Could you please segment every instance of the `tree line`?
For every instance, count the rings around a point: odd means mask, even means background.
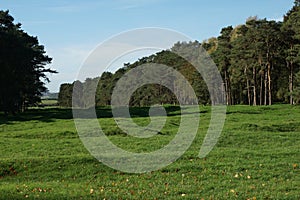
[[[1,70],[0,77],[0,111],[4,111],[7,115],[9,112],[14,113],[24,111],[28,106],[33,105],[40,101],[41,94],[46,91],[45,82],[49,81],[46,75],[48,73],[56,73],[56,71],[44,67],[51,62],[52,58],[47,56],[43,46],[39,44],[37,37],[31,36],[21,29],[21,23],[14,23],[14,18],[9,13],[9,11],[0,11],[0,66]]]
[[[77,106],[89,107],[80,100],[80,95],[91,92],[89,88],[97,86],[95,97],[96,106],[101,106],[110,105],[111,95],[117,81],[127,72],[137,66],[147,63],[157,63],[170,66],[182,73],[192,86],[199,100],[199,104],[210,104],[211,102],[206,84],[201,76],[194,68],[191,64],[176,54],[177,49],[185,49],[185,53],[191,53],[201,46],[208,52],[216,64],[220,72],[223,79],[223,88],[225,95],[227,105],[243,104],[252,105],[271,105],[274,103],[285,103],[296,104],[300,103],[300,0],[296,0],[292,9],[288,11],[284,17],[283,22],[252,17],[248,18],[245,24],[235,27],[230,26],[222,28],[220,35],[216,38],[211,38],[201,43],[197,41],[191,42],[178,42],[169,50],[162,51],[147,57],[142,58],[132,64],[128,63],[123,65],[125,66],[114,73],[108,72],[104,72],[100,77],[87,79],[83,82],[77,81],[72,84],[62,84],[60,88],[59,97],[59,104],[62,106],[72,106],[72,92],[75,84],[78,99]],[[178,100],[170,90],[158,84],[146,85],[138,89],[131,98],[130,105],[135,106],[148,106],[154,104],[177,104]],[[189,94],[184,94],[185,97],[184,102],[189,105]]]

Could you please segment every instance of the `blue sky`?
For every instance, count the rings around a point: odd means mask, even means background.
[[[185,34],[191,38],[200,41],[218,35],[222,27],[230,25],[235,26],[244,23],[249,16],[257,16],[260,18],[265,18],[277,20],[281,20],[283,15],[293,6],[293,0],[251,0],[253,1],[223,0],[83,0],[53,0],[49,1],[43,0],[28,0],[24,1],[16,0],[1,1],[0,9],[5,10],[10,10],[10,14],[14,17],[16,22],[22,23],[22,28],[31,35],[38,36],[40,43],[44,45],[49,56],[53,57],[53,62],[51,68],[56,69],[60,74],[50,75],[51,82],[47,86],[51,92],[57,92],[61,83],[74,81],[81,65],[93,49],[100,43],[114,35],[127,30],[146,27],[155,27],[166,28],[178,31]]]

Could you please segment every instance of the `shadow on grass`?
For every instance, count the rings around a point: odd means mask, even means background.
[[[247,114],[245,115],[252,114],[262,114],[266,111],[278,110],[277,109],[279,108],[267,106],[247,106],[243,105],[245,106],[229,106],[227,112],[225,113],[229,115],[232,114]],[[235,109],[238,108],[240,109]]]
[[[290,132],[299,131],[300,129],[300,123],[291,122],[291,123],[274,124],[270,125],[263,126],[255,124],[248,123],[244,124],[241,125],[240,129],[243,130],[249,131],[253,131],[258,132],[256,131],[274,132]]]
[[[24,112],[25,113],[21,113],[14,115],[10,115],[6,116],[2,113],[0,113],[0,124],[9,124],[13,121],[26,121],[37,120],[45,122],[52,122],[56,119],[71,119],[73,118],[72,113],[72,109],[49,108],[44,108],[46,109],[30,109]]]
[[[166,110],[167,116],[178,116],[183,115],[194,114],[199,113],[199,111],[193,110],[189,110],[186,108],[182,108],[179,106],[164,106],[165,110]],[[130,107],[129,110],[131,119],[132,118],[136,118],[149,117],[149,113],[150,107]],[[113,116],[112,111],[110,107],[100,107],[102,108],[97,108],[96,113],[98,118],[112,118]],[[120,116],[125,116],[121,114],[123,111],[129,109],[125,107],[126,108],[122,108],[118,111],[117,109],[117,112],[119,112]],[[207,113],[210,111],[206,110],[201,110],[200,113]],[[158,114],[153,116],[163,116],[159,114],[160,113],[156,113]]]
[[[259,111],[253,111],[248,110],[244,111],[227,111],[226,113],[227,115],[234,114],[248,114],[246,115],[251,114],[260,114],[263,112]]]
[[[56,120],[63,119],[67,120],[68,119],[73,119],[73,113],[71,108],[38,108],[36,109],[30,109],[23,113],[18,114],[14,116],[12,115],[6,116],[0,112],[0,125],[5,124],[9,124],[14,121],[27,121],[36,120],[44,122],[52,122]],[[149,111],[150,107],[129,107],[130,114],[132,118],[149,117]],[[165,106],[166,111],[168,116],[175,116],[183,114],[193,114],[197,112],[193,111],[182,111],[179,106]],[[97,118],[112,118],[113,116],[112,111],[110,107],[97,107],[96,112]],[[79,110],[76,110],[81,112],[87,118],[92,118],[91,113],[94,111],[90,109],[83,109]],[[200,113],[206,113],[209,111],[204,110]]]

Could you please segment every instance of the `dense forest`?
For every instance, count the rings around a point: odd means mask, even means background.
[[[46,91],[45,82],[49,81],[46,75],[48,73],[56,73],[56,71],[44,67],[51,62],[52,58],[47,56],[43,46],[39,44],[37,37],[34,37],[29,35],[21,29],[21,23],[14,24],[14,18],[9,13],[8,11],[0,11],[0,65],[1,69],[0,78],[0,111],[4,111],[6,114],[10,112],[13,113],[24,111],[28,106],[33,105],[40,101],[41,94]]]
[[[199,100],[198,104],[211,104],[207,87],[200,74],[195,70],[193,66],[174,52],[179,49],[186,49],[187,53],[195,50],[195,48],[202,46],[209,54],[216,64],[220,72],[223,79],[223,86],[226,97],[226,101],[227,105],[245,104],[250,105],[271,105],[274,103],[285,103],[296,104],[300,103],[300,0],[296,0],[293,7],[284,17],[283,22],[272,21],[255,17],[248,18],[245,24],[235,27],[229,26],[222,29],[220,35],[216,38],[211,38],[201,43],[197,41],[191,42],[177,42],[171,49],[162,51],[147,57],[144,57],[132,64],[128,63],[114,73],[104,72],[100,77],[87,79],[83,82],[77,81],[72,84],[62,84],[60,88],[59,97],[59,105],[68,107],[72,106],[72,96],[73,86],[76,85],[78,98],[77,106],[81,106],[85,107],[84,102],[79,100],[82,93],[89,93],[91,87],[97,85],[95,100],[97,106],[102,106],[109,105],[112,92],[117,81],[127,72],[137,66],[147,63],[157,63],[166,65],[172,67],[184,75],[186,79],[190,82]],[[174,96],[170,90],[158,84],[146,85],[138,89],[131,98],[130,102],[131,106],[148,106],[154,104],[174,104],[178,103],[178,99]],[[189,105],[188,93],[185,103]]]

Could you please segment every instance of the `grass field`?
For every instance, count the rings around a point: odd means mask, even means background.
[[[178,160],[172,164],[158,171],[141,174],[127,174],[112,169],[102,164],[90,155],[83,145],[77,134],[73,120],[71,110],[54,108],[48,109],[30,110],[26,113],[6,119],[0,113],[0,199],[7,199],[246,199],[300,199],[300,107],[285,105],[276,105],[268,107],[258,107],[238,106],[228,107],[226,121],[221,137],[212,152],[204,160],[197,157],[210,120],[210,107],[201,107],[201,114],[200,127],[197,136],[189,150]],[[167,107],[169,116],[166,124],[161,133],[150,139],[136,139],[126,135],[115,125],[108,108],[98,110],[99,121],[110,140],[122,148],[135,152],[143,152],[152,151],[160,148],[171,140],[176,132],[180,117],[180,110],[175,107]],[[150,121],[146,115],[147,109],[132,109],[137,124],[146,124]]]
[[[58,101],[55,99],[43,99],[40,104],[40,106],[49,107],[50,105],[50,107],[54,106],[58,106]]]

